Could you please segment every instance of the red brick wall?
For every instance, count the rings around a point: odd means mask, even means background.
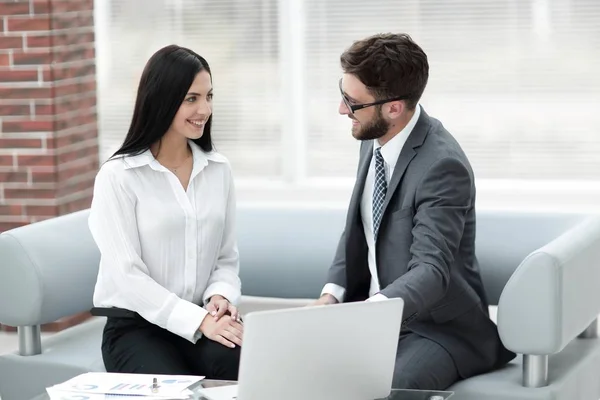
[[[93,0],[0,0],[0,232],[18,226],[89,207],[91,200],[93,182],[98,166],[98,141],[96,103],[96,78],[93,9]]]

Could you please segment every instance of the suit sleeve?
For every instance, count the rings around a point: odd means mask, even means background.
[[[415,210],[412,232],[413,241],[410,248],[411,256],[407,272],[380,292],[388,298],[399,297],[404,299],[405,305],[404,309],[405,321],[427,310],[444,296],[448,287],[451,266],[462,238],[467,213],[473,206],[474,198],[472,177],[468,170],[460,160],[453,158],[446,158],[436,161],[424,175],[416,191]]]
[[[333,262],[328,272],[327,283],[323,289],[321,295],[328,293],[332,295],[340,302],[344,301],[346,281],[346,266],[345,235],[344,231],[341,235]]]
[[[328,293],[334,296],[339,302],[343,302],[345,297],[346,287],[346,232],[348,228],[346,228],[341,235],[333,261],[328,272],[327,283],[322,290],[321,295]],[[365,141],[361,141],[358,171],[360,171],[360,166],[365,158],[367,153],[371,148]],[[357,179],[359,179],[359,173],[357,170]]]

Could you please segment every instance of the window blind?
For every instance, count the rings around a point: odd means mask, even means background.
[[[280,92],[277,79],[279,66],[278,57],[277,2],[272,0],[228,0],[210,1],[188,0],[101,0],[95,2],[96,14],[97,34],[100,46],[97,57],[99,81],[99,121],[102,158],[106,158],[120,145],[129,127],[139,78],[146,62],[153,53],[163,46],[174,43],[191,49],[207,59],[212,71],[214,92],[212,137],[218,150],[229,158],[235,171],[236,177],[253,176],[279,176],[282,168],[280,150],[282,122],[276,109],[279,102]]]
[[[367,2],[356,0],[331,1],[307,0],[307,84],[310,88],[310,119],[313,123],[308,133],[308,175],[315,177],[341,177],[355,174],[356,152],[347,118],[336,117],[340,97],[337,84],[340,74],[339,55],[352,41],[379,32],[408,32],[427,54],[430,65],[430,79],[421,103],[430,115],[439,119],[460,142],[470,158],[477,178],[520,180],[600,179],[600,77],[600,2],[593,0],[409,0],[397,1],[375,0]]]
[[[218,149],[231,160],[237,178],[282,179],[288,170],[302,169],[291,176],[325,179],[352,178],[356,172],[358,144],[350,135],[350,122],[337,113],[340,97],[337,85],[340,75],[339,56],[353,41],[378,32],[408,32],[427,52],[430,65],[430,80],[421,103],[430,115],[439,119],[460,142],[471,160],[478,179],[527,180],[600,179],[600,73],[600,3],[596,0],[369,0],[134,0],[102,0],[95,3],[101,17],[97,19],[100,141],[105,157],[122,141],[129,123],[140,72],[150,55],[164,44],[177,43],[189,47],[206,57],[212,67],[215,91],[213,136]],[[289,53],[302,64],[296,85],[282,84],[289,64],[285,64]],[[287,157],[292,150],[300,160]],[[298,112],[290,104],[301,104]],[[285,100],[299,96],[296,103]],[[301,135],[290,142],[289,135]]]

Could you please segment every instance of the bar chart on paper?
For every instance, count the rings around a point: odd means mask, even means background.
[[[82,374],[60,384],[47,388],[48,393],[52,399],[71,400],[93,400],[120,397],[167,399],[186,399],[192,393],[188,388],[205,377],[199,376],[158,375],[107,373],[93,373]]]

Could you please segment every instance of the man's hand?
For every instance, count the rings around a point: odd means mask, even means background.
[[[237,308],[230,303],[227,299],[220,295],[215,295],[210,298],[208,305],[207,303],[206,309],[215,319],[217,321],[228,312],[231,317],[234,321],[240,321],[240,317]]]
[[[338,300],[332,295],[328,293],[324,294],[317,300],[311,304],[310,305],[312,306],[329,305],[338,303]]]
[[[200,331],[203,335],[212,340],[220,343],[228,347],[233,348],[237,345],[242,346],[243,326],[229,315],[222,316],[218,321],[212,315],[206,315],[199,328]]]

